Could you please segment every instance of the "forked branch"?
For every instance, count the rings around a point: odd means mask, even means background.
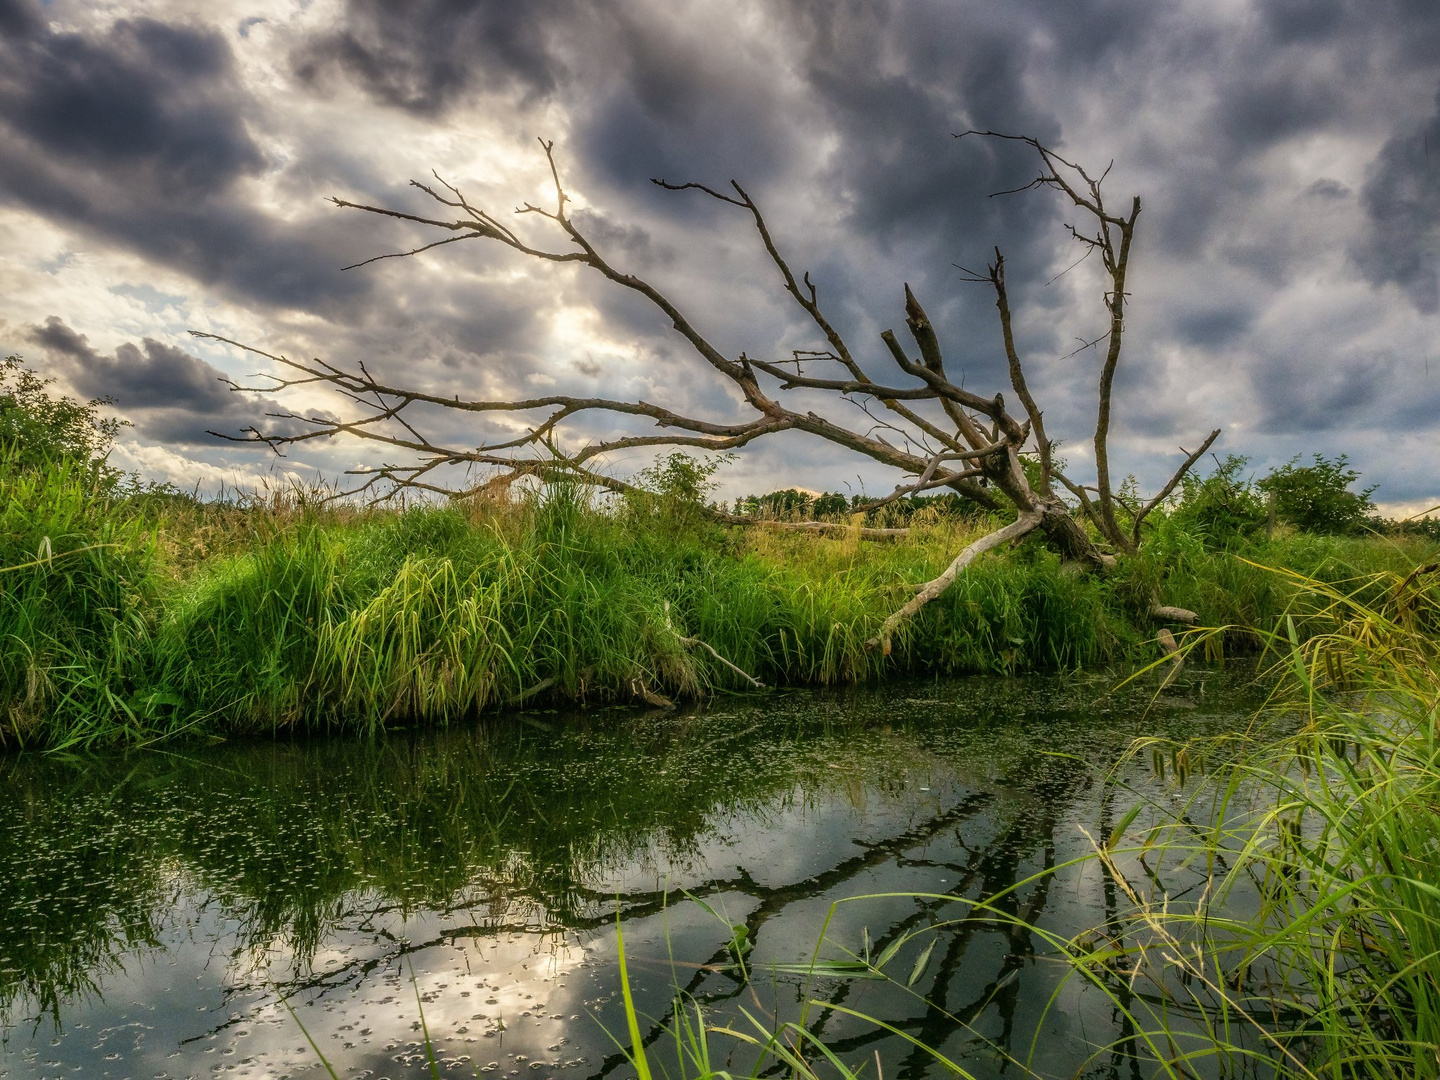
[[[1086,518],[1115,552],[1133,551],[1143,522],[1219,434],[1213,433],[1155,498],[1133,510],[1130,531],[1120,529],[1108,466],[1112,386],[1122,350],[1128,266],[1139,200],[1122,216],[1107,210],[1099,178],[1031,138],[988,132],[963,133],[1022,142],[1038,153],[1043,172],[1025,188],[1048,187],[1061,192],[1088,225],[1069,229],[1090,255],[1099,252],[1108,280],[1103,298],[1108,327],[1083,348],[1106,342],[1098,383],[1095,499],[1055,467],[1053,448],[1019,353],[1004,258],[998,248],[985,273],[967,276],[993,289],[999,318],[999,341],[1020,413],[1011,413],[1001,392],[987,397],[967,389],[948,374],[939,335],[909,285],[903,291],[905,324],[918,359],[887,329],[869,355],[855,349],[821,307],[820,290],[807,272],[796,273],[755,199],[736,181],[726,190],[694,182],[654,181],[669,192],[697,192],[747,214],[787,296],[802,310],[819,341],[784,360],[727,354],[654,283],[615,267],[569,213],[570,201],[550,142],[541,142],[555,191],[552,205],[523,202],[507,220],[470,200],[458,186],[438,177],[412,186],[443,211],[435,217],[335,197],[335,205],[444,232],[441,238],[354,264],[409,257],[466,240],[499,245],[529,260],[584,268],[645,299],[690,347],[702,371],[739,394],[743,416],[698,416],[647,400],[555,394],[526,398],[467,398],[385,380],[364,366],[294,360],[209,334],[200,334],[266,358],[276,370],[262,386],[231,386],[260,393],[323,385],[339,394],[348,415],[278,413],[288,430],[249,429],[232,438],[265,444],[277,452],[310,440],[347,436],[411,460],[356,469],[357,491],[378,497],[411,490],[462,496],[525,477],[570,479],[623,495],[640,489],[609,474],[613,454],[658,446],[725,452],[782,431],[799,431],[898,471],[905,479],[893,492],[856,509],[872,509],[916,493],[945,487],[990,510],[1012,510],[1015,520],[973,542],[886,621],[871,644],[887,652],[896,629],[987,550],[1039,530],[1060,554],[1102,573],[1112,561],[1052,489],[1055,481],[1075,495]],[[471,446],[429,434],[437,414],[484,417],[492,433]],[[518,218],[558,233],[558,247],[522,236]],[[839,419],[816,410],[824,401],[860,411]],[[1038,481],[1025,472],[1023,454],[1039,460]],[[824,523],[789,523],[794,527],[822,530],[843,527]],[[868,530],[860,535],[893,534],[894,530]],[[744,520],[712,510],[721,520]]]

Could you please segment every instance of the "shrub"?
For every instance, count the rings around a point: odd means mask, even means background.
[[[1182,529],[1196,534],[1207,547],[1230,549],[1256,534],[1266,523],[1267,511],[1262,497],[1242,474],[1250,459],[1232,454],[1220,460],[1211,474],[1203,479],[1194,473],[1188,473],[1182,480],[1180,502],[1170,518]]]
[[[1261,479],[1256,486],[1273,499],[1277,519],[1306,532],[1333,535],[1345,535],[1362,532],[1376,509],[1368,497],[1376,488],[1372,485],[1357,493],[1350,490],[1361,474],[1348,467],[1348,458],[1343,453],[1333,460],[1316,453],[1310,466],[1298,466],[1299,455]]]
[[[111,398],[98,398],[82,404],[68,397],[51,395],[48,388],[55,380],[42,378],[23,366],[20,356],[10,355],[0,362],[0,459],[8,468],[37,469],[55,461],[72,460],[85,464],[93,479],[113,488],[120,474],[104,463],[112,443],[125,421],[100,415],[101,407],[113,403]]]

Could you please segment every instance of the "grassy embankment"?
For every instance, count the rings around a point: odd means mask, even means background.
[[[1283,581],[1164,522],[1147,550],[1107,581],[1072,572],[1035,544],[984,560],[910,626],[889,658],[865,651],[863,644],[914,583],[935,575],[983,522],[919,513],[907,538],[891,542],[714,527],[666,500],[599,510],[563,488],[529,500],[395,511],[316,506],[294,498],[240,506],[153,495],[120,499],[95,492],[86,470],[61,463],[41,472],[0,469],[0,745],[48,746],[144,741],[178,733],[268,732],[323,727],[368,731],[395,722],[442,722],[523,702],[659,702],[748,687],[694,638],[766,684],[833,684],[871,679],[886,671],[961,673],[1083,668],[1154,657],[1147,610],[1153,597],[1197,610],[1206,623],[1270,629],[1295,594]],[[1251,545],[1250,557],[1335,581],[1415,564],[1420,548],[1376,539],[1324,539],[1292,534]],[[1239,629],[1224,644],[1232,651],[1259,639]]]

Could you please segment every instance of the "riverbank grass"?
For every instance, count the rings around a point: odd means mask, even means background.
[[[1234,626],[1224,640],[1230,650],[1253,648],[1294,599],[1293,587],[1162,520],[1153,546],[1106,580],[1076,571],[1035,543],[985,558],[901,631],[890,657],[864,647],[886,617],[991,522],[925,508],[909,516],[909,533],[888,542],[862,541],[854,529],[822,534],[716,525],[658,498],[600,505],[564,486],[521,497],[387,511],[330,504],[302,492],[245,503],[203,503],[167,492],[118,496],[62,463],[47,470],[0,470],[3,594],[0,600],[0,744],[54,747],[146,741],[178,735],[377,729],[398,724],[455,722],[482,712],[521,706],[664,705],[767,685],[831,685],[867,681],[888,672],[954,674],[1086,669],[1151,660],[1156,650],[1150,607],[1157,594]],[[1326,539],[1289,535],[1253,546],[1253,556],[1335,581],[1414,564],[1416,541]]]
[[[1179,743],[1143,739],[1132,752],[1212,772],[1179,812],[1130,817],[1097,845],[1095,857],[1129,902],[1116,921],[1065,947],[1076,973],[1103,986],[1134,1024],[1133,1047],[1169,1046],[1164,1075],[1258,1071],[1296,1078],[1433,1078],[1440,1074],[1440,610],[1439,563],[1431,561],[1405,574],[1378,574],[1343,589],[1291,571],[1275,574],[1310,604],[1289,615],[1268,639],[1279,685],[1270,708],[1251,730],[1223,738]],[[1196,887],[1183,896],[1157,894],[1149,885],[1172,867],[1201,867]]]

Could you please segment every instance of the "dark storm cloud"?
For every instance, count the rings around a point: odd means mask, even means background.
[[[1238,78],[1226,81],[1216,106],[1216,125],[1230,151],[1226,156],[1233,160],[1239,153],[1270,145],[1300,133],[1321,127],[1335,115],[1343,90],[1334,80],[1332,72],[1309,70],[1300,64],[1290,71],[1273,65],[1268,69],[1247,70]]]
[[[1315,197],[1330,200],[1341,200],[1350,197],[1353,193],[1349,187],[1332,178],[1323,177],[1314,181],[1306,190],[1306,194]]]
[[[43,27],[44,23],[37,5],[29,0],[0,0],[0,32],[14,40],[38,32]]]
[[[1384,386],[1396,372],[1397,360],[1393,353],[1346,351],[1339,355],[1324,353],[1301,356],[1265,356],[1253,367],[1252,378],[1263,412],[1258,429],[1266,433],[1296,433],[1326,431],[1353,426],[1367,426],[1372,409],[1382,398]]]
[[[1222,347],[1234,341],[1248,329],[1254,318],[1254,312],[1243,307],[1226,307],[1204,308],[1181,314],[1175,319],[1175,330],[1180,340],[1192,345]]]
[[[988,199],[988,194],[1027,181],[1038,167],[1025,148],[975,141],[954,143],[949,136],[970,126],[1031,134],[1053,145],[1060,134],[1056,121],[1034,102],[1025,85],[1033,29],[1023,21],[972,7],[963,20],[947,16],[944,6],[926,5],[864,8],[813,4],[789,31],[803,46],[805,76],[841,142],[827,183],[854,201],[849,222],[862,232],[893,243],[912,242],[925,233],[955,250],[962,245],[984,249],[1001,234],[1013,245],[1025,243],[1024,236],[1048,223],[1050,216],[1024,200]],[[903,57],[903,64],[879,62],[884,56]]]
[[[1370,282],[1377,284],[1392,282],[1401,287],[1418,310],[1429,314],[1440,310],[1440,93],[1436,93],[1437,111],[1417,130],[1397,134],[1386,143],[1371,168],[1361,198],[1370,222],[1370,234],[1356,247],[1355,256]]]
[[[31,33],[5,49],[13,67],[0,84],[0,113],[12,129],[49,157],[81,170],[118,169],[163,185],[180,198],[201,196],[229,186],[236,176],[258,172],[264,159],[249,135],[235,103],[236,87],[229,46],[219,34],[207,29],[173,26],[149,19],[119,20],[99,41],[74,33]]]
[[[1030,102],[1021,84],[1026,31],[1020,25],[985,23],[957,29],[938,7],[905,18],[882,6],[777,5],[771,35],[798,67],[806,98],[792,110],[777,108],[777,87],[785,82],[769,58],[719,36],[681,33],[680,25],[631,17],[620,21],[606,65],[624,77],[589,85],[578,125],[582,159],[615,191],[635,186],[647,174],[720,186],[736,177],[767,210],[775,237],[797,270],[811,268],[829,314],[848,333],[876,318],[882,327],[899,321],[902,283],[909,280],[955,348],[956,366],[996,364],[992,349],[966,350],[975,335],[959,333],[994,308],[980,290],[962,287],[952,261],[985,261],[998,240],[1017,258],[1048,262],[1055,205],[1044,200],[986,200],[989,192],[1023,183],[1034,175],[1034,163],[1020,151],[951,139],[972,115],[998,127],[1021,127],[1049,137],[1056,129]],[[730,208],[690,194],[651,199],[643,209],[673,222],[742,238],[749,222]],[[773,208],[783,198],[792,198],[801,183],[821,222],[828,211],[836,227],[819,242]],[[741,347],[768,352],[785,329],[773,311],[763,323],[748,317],[734,328]],[[816,174],[802,155],[822,133],[830,143],[829,166]],[[875,252],[903,260],[881,280],[873,273]],[[761,253],[757,267],[767,282],[774,274]],[[894,53],[905,64],[881,64],[879,57]]]
[[[1184,132],[1184,145],[1195,148],[1171,175],[1171,190],[1159,193],[1154,206],[1162,244],[1180,254],[1197,253],[1212,236],[1223,230],[1223,216],[1260,194],[1271,180],[1262,171],[1267,151],[1299,136],[1349,128],[1372,130],[1386,118],[1363,110],[1364,89],[1379,81],[1395,81],[1412,72],[1435,71],[1440,53],[1440,5],[1423,0],[1380,0],[1364,5],[1343,4],[1335,0],[1258,0],[1259,23],[1238,22],[1208,42],[1206,50],[1194,50],[1205,37],[1172,33],[1173,47],[1153,44],[1143,61],[1159,69],[1172,65],[1177,76],[1188,77],[1201,95],[1214,97],[1202,126]],[[1237,263],[1254,259],[1241,245],[1233,248]],[[1156,154],[1169,154],[1171,148],[1157,144]]]
[[[209,28],[137,19],[120,21],[96,34],[56,33],[32,22],[0,43],[0,134],[8,143],[0,163],[0,194],[69,227],[98,232],[141,254],[211,283],[272,304],[314,304],[363,291],[363,281],[338,276],[337,228],[327,221],[280,224],[247,204],[236,192],[236,181],[261,172],[267,164],[246,123],[252,104],[236,73],[229,45],[221,34]]]
[[[579,4],[537,0],[523,4],[475,3],[470,0],[348,0],[339,26],[317,35],[294,50],[290,58],[293,71],[302,81],[314,85],[337,73],[357,83],[378,102],[424,116],[435,115],[475,91],[520,91],[528,97],[554,90],[558,60],[550,47],[547,30],[574,17]]]
[[[1302,43],[1312,44],[1328,40],[1341,28],[1345,7],[1343,0],[1269,0],[1259,9],[1273,39],[1278,44]]]
[[[43,325],[30,327],[29,336],[66,374],[69,382],[84,397],[113,399],[117,411],[132,422],[140,434],[166,444],[188,446],[221,442],[206,429],[234,435],[249,425],[267,431],[276,423],[264,414],[276,410],[275,402],[232,391],[224,384],[222,373],[202,359],[151,338],[144,338],[139,346],[124,342],[110,356],[99,352],[60,318],[52,316]]]

